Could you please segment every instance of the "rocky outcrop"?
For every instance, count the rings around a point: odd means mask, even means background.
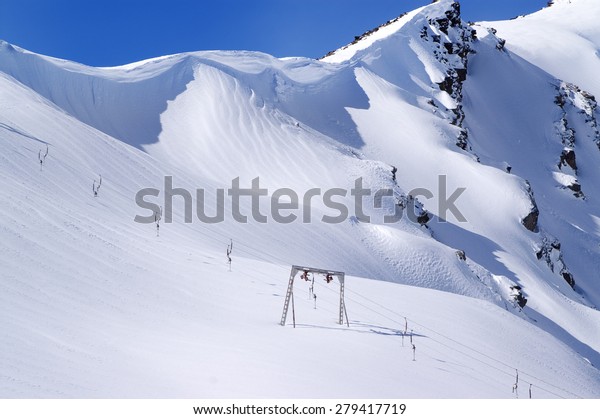
[[[567,147],[573,147],[576,141],[576,132],[571,126],[568,119],[579,117],[583,119],[583,124],[587,131],[586,136],[590,136],[600,149],[600,131],[596,114],[598,106],[594,95],[582,90],[577,86],[571,83],[562,82],[557,88],[557,94],[555,98],[555,104],[561,108],[561,119],[557,123],[557,129],[562,142]]]
[[[526,182],[527,190],[531,204],[529,213],[521,220],[522,224],[531,232],[538,232],[538,226],[539,210],[535,201],[533,191],[529,182]]]
[[[420,201],[411,195],[406,195],[402,194],[397,197],[397,204],[403,212],[404,210],[407,216],[408,216],[410,221],[425,226],[431,220],[431,216]]]
[[[561,248],[561,243],[555,238],[545,235],[544,235],[536,253],[537,259],[543,261],[547,264],[551,271],[557,274],[569,284],[573,289],[575,286],[575,280],[572,274],[567,267],[563,259]]]
[[[396,205],[399,207],[402,214],[407,216],[411,222],[427,227],[427,223],[431,220],[431,215],[424,207],[422,203],[416,198],[411,195],[403,193],[397,181],[397,176],[398,168],[394,166],[391,166],[391,181],[392,181],[394,197],[396,201]]]
[[[468,142],[468,132],[463,126],[465,115],[462,104],[463,96],[462,89],[468,73],[468,55],[475,52],[472,47],[472,43],[476,40],[476,31],[462,22],[460,12],[460,4],[454,1],[443,16],[428,19],[428,24],[421,29],[420,35],[423,42],[432,44],[434,56],[446,69],[446,76],[440,81],[436,82],[440,90],[445,92],[455,101],[455,107],[448,110],[448,115],[452,124],[460,128],[456,141],[456,145],[464,150],[470,149]]]
[[[560,161],[558,165],[559,169],[562,169],[563,166],[567,166],[571,168],[576,174],[577,170],[577,167],[575,151],[571,148],[565,148],[562,152],[560,157]]]
[[[537,229],[537,224],[539,215],[539,211],[537,207],[533,207],[531,211],[527,216],[522,219],[522,224],[530,231],[535,232]]]
[[[566,104],[572,103],[569,97],[570,90],[567,84],[563,83],[558,87],[558,91],[554,103],[561,108],[561,119],[555,124],[560,140],[565,147],[560,157],[559,170],[563,165],[567,164],[576,171],[575,157],[575,153],[573,148],[575,144],[575,130],[569,126]]]
[[[510,296],[515,303],[521,308],[524,308],[526,305],[528,300],[523,295],[521,286],[517,285],[513,285],[511,286],[510,287]]]
[[[591,138],[600,149],[600,131],[596,117],[597,103],[594,96],[582,90],[572,83],[562,82],[555,87],[557,91],[554,102],[560,109],[560,118],[555,124],[557,135],[563,146],[557,165],[559,170],[564,173],[576,176],[579,169],[575,149],[577,143],[583,141],[587,138]],[[581,184],[574,177],[574,181],[562,186],[574,191],[574,196],[585,199]],[[579,133],[573,128],[574,124],[578,127]]]

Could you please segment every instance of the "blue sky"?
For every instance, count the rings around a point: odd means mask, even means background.
[[[305,56],[317,58],[332,50],[349,42],[357,35],[405,12],[429,3],[431,0],[177,0],[165,1],[143,0],[0,0],[0,38],[32,51],[96,66],[118,65],[153,57],[180,52],[213,49],[238,49],[262,51],[277,56]],[[535,11],[545,6],[548,0],[462,0],[463,20],[500,20]]]

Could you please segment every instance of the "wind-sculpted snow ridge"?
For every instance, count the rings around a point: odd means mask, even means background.
[[[2,41],[0,46],[0,288],[2,319],[0,326],[0,397],[397,397],[524,397],[525,386],[513,392],[515,368],[536,397],[600,397],[600,295],[595,268],[600,262],[600,159],[595,92],[588,79],[562,80],[529,61],[500,30],[487,23],[472,26],[461,20],[458,3],[443,0],[400,17],[319,61],[305,58],[279,59],[253,51],[210,51],[171,55],[113,68],[94,68],[29,52]],[[291,264],[345,271],[349,327],[337,325],[339,295],[337,285],[295,279],[296,328],[278,326]],[[241,197],[238,211],[249,218],[245,224],[234,216],[235,185],[248,190],[253,183],[264,194]],[[201,222],[223,211],[220,222]],[[540,13],[568,6],[563,1]],[[150,218],[148,223],[133,222],[136,216]]]

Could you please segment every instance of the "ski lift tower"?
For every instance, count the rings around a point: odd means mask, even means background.
[[[281,319],[280,324],[281,326],[285,326],[290,303],[292,307],[293,323],[295,328],[295,313],[293,291],[294,280],[298,272],[303,272],[304,276],[310,273],[324,275],[327,282],[330,283],[334,276],[338,279],[340,286],[339,322],[341,326],[344,322],[344,317],[349,328],[349,324],[344,297],[344,280],[345,276],[344,272],[326,270],[322,269],[305,267],[293,265],[291,271]]]

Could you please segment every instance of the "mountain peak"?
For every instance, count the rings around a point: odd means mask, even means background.
[[[330,52],[320,59],[325,62],[339,63],[353,59],[360,52],[368,49],[374,44],[385,39],[393,36],[406,27],[410,27],[419,28],[418,23],[422,20],[436,21],[440,22],[442,27],[455,26],[461,23],[460,5],[457,1],[451,0],[438,0],[430,4],[409,12],[403,14],[359,35],[350,43],[336,50]],[[418,36],[418,31],[414,34]]]

